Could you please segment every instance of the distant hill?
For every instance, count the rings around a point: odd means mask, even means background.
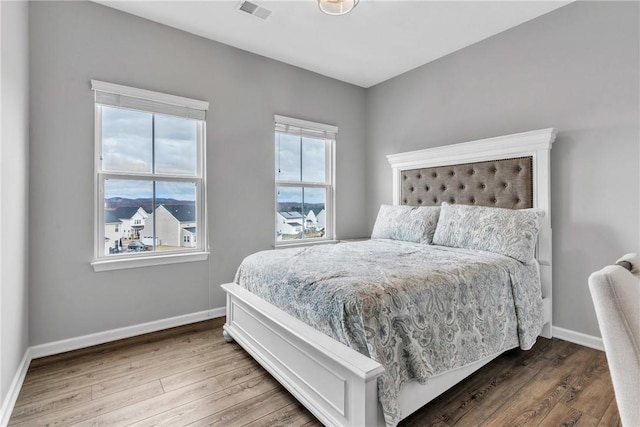
[[[304,204],[304,212],[301,212],[302,208],[299,202],[279,202],[278,205],[278,211],[283,212],[299,212],[306,216],[309,211],[312,210],[317,214],[326,207],[324,203],[314,203]]]
[[[149,198],[143,198],[131,199],[118,197],[114,197],[105,200],[105,208],[110,210],[119,208],[120,207],[141,207],[148,213],[153,213],[153,200]],[[155,201],[156,205],[175,205],[196,204],[192,201],[185,201],[168,198],[156,198]]]
[[[105,200],[105,209],[112,210],[121,207],[141,207],[148,213],[153,213],[153,201],[149,198],[139,198],[133,199],[118,197],[114,197]],[[306,216],[309,210],[313,210],[316,214],[325,208],[325,203],[310,203],[304,205],[304,212],[301,212],[301,207],[300,203],[294,202],[282,202],[278,204],[278,211],[291,212],[300,212]],[[169,198],[155,198],[156,206],[161,204],[166,206],[173,205],[195,204],[193,201],[186,201]]]

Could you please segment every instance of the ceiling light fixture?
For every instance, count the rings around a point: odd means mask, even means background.
[[[360,0],[317,0],[320,10],[326,14],[335,16],[347,14],[356,7]]]

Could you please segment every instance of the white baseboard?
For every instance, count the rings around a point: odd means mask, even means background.
[[[577,344],[587,347],[602,351],[604,351],[604,347],[603,343],[602,338],[581,333],[559,327],[553,326],[553,337]]]
[[[5,397],[0,408],[0,426],[4,427],[7,426],[12,412],[28,370],[28,368],[32,359],[30,351],[30,348],[27,348]]]
[[[197,322],[212,318],[223,317],[226,313],[226,307],[221,307],[203,311],[135,325],[125,327],[82,336],[39,345],[31,346],[31,357],[34,359],[47,356],[109,342],[148,333]]]

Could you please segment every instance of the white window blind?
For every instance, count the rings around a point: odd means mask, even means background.
[[[276,132],[299,136],[332,140],[336,139],[338,128],[335,126],[292,118],[276,115],[274,118],[275,130]]]
[[[208,102],[177,96],[171,95],[94,80],[91,80],[92,88],[95,92],[95,100],[96,104],[129,109],[138,110],[198,120],[205,120],[207,111],[209,106]]]

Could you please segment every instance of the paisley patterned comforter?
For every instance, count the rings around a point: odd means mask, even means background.
[[[378,392],[387,425],[394,426],[399,420],[397,397],[404,383],[410,380],[425,382],[432,376],[514,347],[529,349],[535,342],[543,324],[541,292],[537,262],[525,263],[494,253],[383,239],[369,241],[263,251],[247,257],[237,271],[235,282],[260,297],[320,331],[380,363],[386,369],[378,381]]]

